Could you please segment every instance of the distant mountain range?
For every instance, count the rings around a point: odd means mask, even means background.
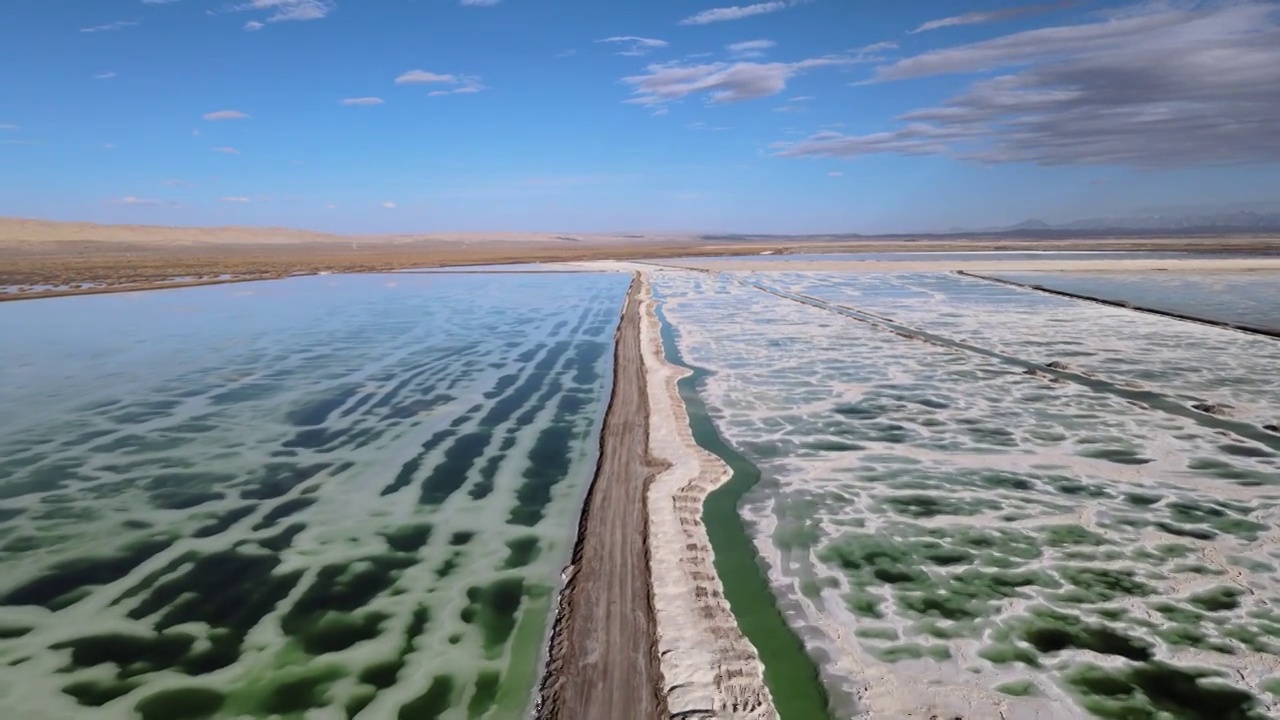
[[[1206,230],[1259,231],[1280,231],[1280,211],[1263,212],[1255,211],[1233,211],[1226,212],[1195,214],[1167,214],[1083,219],[1064,223],[1050,223],[1037,219],[1032,219],[1010,226],[981,228],[977,229],[951,228],[949,233],[1024,233],[1074,231],[1079,232],[1122,231],[1177,231],[1181,232]]]
[[[1256,209],[1202,209],[1188,212],[1154,212],[1142,215],[1092,218],[1052,224],[1041,219],[1031,219],[1014,225],[973,228],[953,227],[945,231],[918,233],[840,233],[793,235],[767,234],[705,234],[698,237],[705,242],[783,242],[789,240],[811,242],[855,242],[877,240],[921,240],[925,239],[952,240],[965,238],[1071,240],[1118,238],[1154,238],[1265,234],[1280,233],[1280,210]]]

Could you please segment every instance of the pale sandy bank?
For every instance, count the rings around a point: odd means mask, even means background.
[[[671,716],[688,719],[737,718],[764,720],[777,717],[757,653],[738,628],[713,567],[711,546],[701,519],[703,501],[707,494],[728,480],[731,471],[719,458],[697,445],[690,430],[687,412],[677,390],[677,382],[689,372],[665,361],[660,326],[647,276],[643,276],[641,342],[649,400],[650,452],[656,460],[670,466],[649,485],[650,570],[653,588],[663,686]]]

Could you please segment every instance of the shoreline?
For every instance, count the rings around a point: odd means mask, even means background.
[[[700,515],[710,542],[713,564],[741,632],[763,660],[764,681],[772,696],[775,708],[782,717],[812,719],[841,717],[843,712],[852,712],[852,701],[833,691],[825,680],[823,667],[831,658],[805,640],[812,627],[796,627],[787,621],[793,610],[772,588],[766,567],[761,567],[765,556],[754,548],[761,537],[752,531],[742,512],[742,504],[764,477],[756,464],[723,438],[705,399],[716,373],[686,361],[678,345],[678,333],[669,314],[671,306],[664,305],[658,312],[664,341],[669,341],[667,358],[672,364],[692,371],[676,382],[695,443],[729,466],[729,478],[706,495]]]
[[[702,520],[703,502],[708,494],[728,481],[732,471],[722,460],[696,443],[677,383],[692,371],[671,364],[664,355],[661,328],[648,278],[644,276],[641,334],[650,415],[649,452],[668,466],[648,487],[650,563],[663,687],[671,715],[692,720],[727,717],[769,720],[778,717],[756,649],[743,634],[724,594],[723,586],[714,566],[710,541]]]
[[[590,720],[608,717],[615,708],[626,707],[635,720],[665,720],[669,715],[660,683],[652,593],[649,574],[648,517],[644,492],[660,467],[655,467],[648,453],[648,403],[641,352],[641,297],[643,281],[634,275],[615,336],[613,386],[600,435],[600,451],[596,472],[584,501],[570,564],[564,571],[565,584],[557,599],[543,677],[538,685],[534,716],[541,719]],[[632,652],[617,652],[616,648],[633,648]],[[601,647],[616,649],[605,654]]]
[[[269,281],[287,279],[290,275],[268,275],[257,277],[238,277],[174,282],[158,281],[140,284],[107,285],[100,287],[81,288],[26,292],[0,293],[0,303],[6,302],[92,295],[114,294],[200,287],[228,284]],[[303,277],[296,275],[292,277]]]

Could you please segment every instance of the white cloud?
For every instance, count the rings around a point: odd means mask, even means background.
[[[21,129],[20,125],[9,123],[0,123],[0,131],[17,131]]]
[[[742,19],[754,16],[777,12],[808,1],[809,0],[773,0],[744,6],[736,6],[715,8],[697,13],[680,21],[680,25],[701,25]]]
[[[1171,10],[1077,25],[1050,27],[1012,34],[986,41],[930,51],[898,61],[877,69],[876,80],[899,80],[939,75],[978,72],[1018,63],[1024,63],[1058,54],[1080,55],[1095,51],[1119,51],[1128,40],[1139,38],[1147,42],[1165,44],[1172,40],[1185,38],[1185,34],[1174,30],[1203,14],[1180,10]],[[1212,19],[1209,23],[1199,22],[1202,31],[1215,23]],[[1247,3],[1257,9],[1258,3]]]
[[[116,148],[116,144],[114,143],[104,143],[103,148],[108,150],[112,150]]]
[[[100,73],[94,76],[95,79],[111,79],[116,77],[117,73],[113,71],[106,72]]]
[[[842,177],[844,173],[839,171],[831,171],[833,172],[828,172],[828,176],[835,178]]]
[[[224,146],[222,147],[216,147],[212,148],[212,151],[217,153],[231,155],[239,155],[241,154],[239,150],[233,147],[228,147]]]
[[[202,116],[205,121],[217,121],[230,120],[247,119],[252,116],[237,110],[223,110],[208,113]]]
[[[486,88],[477,81],[473,80],[466,80],[462,86],[449,90],[438,90],[428,93],[428,97],[434,97],[458,94],[471,94],[479,92]]]
[[[96,26],[81,28],[80,32],[85,33],[95,33],[119,30],[128,27],[137,26],[139,23],[135,21],[115,21],[105,24]]]
[[[440,74],[419,70],[411,70],[397,77],[395,81],[396,84],[435,84],[440,83],[449,84],[457,82],[456,76],[448,74]]]
[[[395,79],[396,84],[432,84],[453,86],[448,89],[441,89],[430,92],[428,96],[432,97],[456,94],[465,94],[476,93],[486,89],[477,77],[473,76],[434,73],[421,70],[414,70],[404,73]]]
[[[499,4],[500,0],[460,0],[460,5],[470,7],[490,7]]]
[[[1074,4],[1074,0],[1058,3],[1009,8],[1001,10],[968,12],[960,15],[952,16],[926,22],[909,33],[913,34],[949,27],[978,24],[983,24],[1013,19],[1024,16],[1049,12],[1054,10],[1063,9]]]
[[[127,196],[114,201],[119,204],[139,206],[157,206],[163,204],[158,199],[148,198],[133,196]]]
[[[355,98],[347,98],[340,101],[340,104],[347,106],[372,106],[381,105],[385,103],[383,99],[376,97],[359,97]]]
[[[740,58],[753,58],[763,56],[765,51],[776,46],[775,42],[771,40],[750,40],[731,44],[726,46],[726,49],[733,55]]]
[[[852,49],[849,54],[850,60],[856,63],[882,63],[888,59],[884,56],[885,51],[898,49],[899,45],[893,41],[883,41]]]
[[[624,48],[617,54],[625,56],[643,56],[654,50],[668,47],[669,43],[663,40],[632,36],[617,36],[594,41],[598,43],[624,44]]]
[[[264,28],[265,24],[261,22],[257,21],[247,21],[243,27],[244,30],[249,31],[258,31]]]
[[[865,46],[859,49],[860,52],[877,52],[886,50],[897,49],[899,46],[897,42],[893,41],[882,41]]]
[[[318,20],[326,17],[336,10],[337,4],[335,0],[251,0],[234,7],[232,11],[265,11],[270,14],[265,18],[265,23]]]
[[[798,142],[775,143],[779,156],[852,158],[875,153],[918,155],[939,154],[986,163],[1024,162],[1045,165],[1120,165],[1145,168],[1280,162],[1280,134],[1274,130],[1280,107],[1280,4],[1255,0],[1232,0],[1212,3],[1154,2],[1131,7],[1130,12],[1083,23],[1020,32],[981,42],[930,51],[877,68],[875,82],[963,73],[981,73],[982,77],[942,104],[905,113],[887,130],[860,135],[825,131]]]
[[[784,90],[790,78],[807,70],[851,63],[853,59],[841,56],[832,56],[789,63],[766,63],[742,62],[730,64],[721,62],[698,65],[684,65],[677,63],[654,64],[647,67],[645,74],[623,78],[623,82],[634,87],[633,98],[626,101],[631,104],[656,105],[678,100],[690,95],[708,93],[711,104],[724,104],[774,95]]]
[[[242,204],[251,202],[250,198],[242,196],[226,196],[218,198],[220,202]]]
[[[391,201],[387,201],[380,203],[380,207],[384,209],[396,209],[397,207],[396,203]]]

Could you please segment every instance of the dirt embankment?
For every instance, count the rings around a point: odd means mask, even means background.
[[[537,718],[549,720],[598,720],[617,717],[632,720],[664,720],[668,717],[655,643],[656,633],[648,571],[646,489],[660,468],[653,465],[648,452],[648,402],[640,346],[640,279],[632,283],[616,338],[614,384],[603,427],[597,472],[584,508],[572,562],[553,629],[547,672],[539,692]]]

